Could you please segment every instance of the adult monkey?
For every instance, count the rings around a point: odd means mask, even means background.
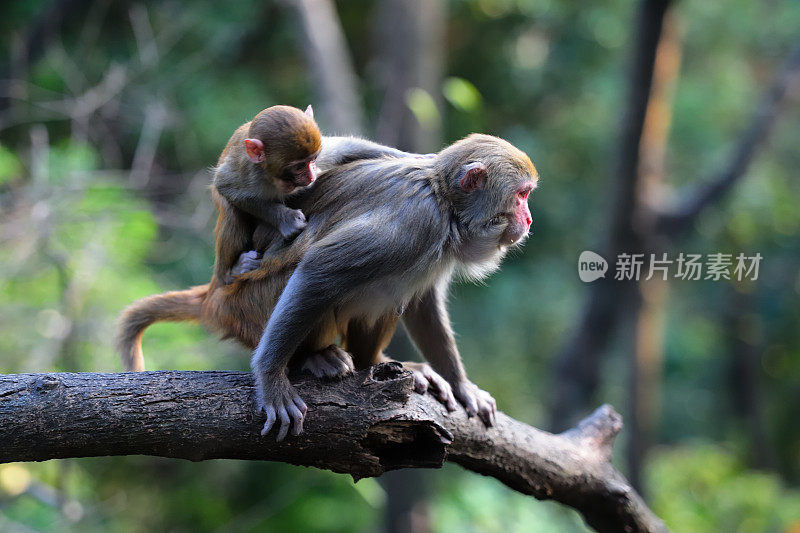
[[[532,218],[526,202],[539,177],[526,154],[499,138],[474,134],[448,147],[432,158],[391,158],[357,161],[334,168],[296,200],[307,217],[308,225],[286,251],[262,262],[257,269],[243,274],[229,287],[219,283],[148,298],[134,304],[121,326],[137,344],[143,330],[157,312],[197,319],[207,327],[255,348],[251,364],[255,376],[259,408],[267,414],[263,435],[279,421],[278,441],[290,431],[300,434],[306,407],[286,377],[286,369],[292,358],[300,365],[311,356],[345,374],[350,368],[330,347],[340,335],[357,368],[379,362],[401,315],[412,338],[431,365],[403,363],[414,370],[419,391],[430,385],[451,411],[459,400],[469,415],[478,415],[487,426],[494,422],[495,401],[467,379],[454,339],[445,305],[447,287],[455,274],[478,280],[495,270],[510,247],[518,245],[527,237]]]

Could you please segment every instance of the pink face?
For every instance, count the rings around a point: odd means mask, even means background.
[[[310,185],[318,176],[320,172],[316,165],[315,161],[318,153],[316,153],[305,159],[293,162],[286,166],[283,172],[276,181],[279,189],[286,194],[290,193],[296,189]]]
[[[288,164],[285,174],[289,174],[283,179],[287,179],[297,186],[302,187],[309,185],[319,176],[319,170],[316,165],[315,161],[318,154],[315,153],[308,158]]]
[[[516,243],[526,236],[532,223],[532,216],[528,204],[528,200],[530,193],[535,186],[532,182],[526,183],[516,191],[515,202],[513,210],[513,218],[511,222],[505,230],[501,240],[503,244],[511,245]]]
[[[517,191],[517,203],[515,211],[515,214],[518,221],[525,224],[526,228],[529,228],[532,222],[532,217],[527,203],[529,195],[533,188],[533,184],[526,184],[524,187]]]

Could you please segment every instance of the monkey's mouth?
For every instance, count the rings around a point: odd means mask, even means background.
[[[509,227],[500,239],[500,245],[505,247],[519,245],[526,240],[529,235],[529,226],[522,226],[520,225],[516,227]]]
[[[296,187],[304,187],[312,183],[314,179],[310,179],[307,177],[296,177],[290,182]]]

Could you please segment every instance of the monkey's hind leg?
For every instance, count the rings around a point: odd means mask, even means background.
[[[298,259],[303,256],[301,251],[291,254],[290,241],[285,240],[275,231],[265,224],[261,224],[256,228],[253,238],[253,249],[241,253],[235,263],[231,268],[231,278],[225,282],[231,283],[241,276],[246,276],[241,279],[259,280],[273,276],[282,270],[289,268],[293,263],[293,257]]]
[[[383,351],[388,345],[395,331],[398,319],[399,318],[395,313],[382,316],[372,324],[367,322],[363,319],[357,318],[351,319],[347,324],[344,339],[344,346],[352,355],[357,368],[362,369],[386,360]]]
[[[363,320],[353,319],[348,323],[345,346],[352,353],[358,368],[385,362],[398,362],[406,369],[411,371],[414,378],[415,392],[425,394],[428,390],[451,412],[456,410],[457,404],[450,384],[426,363],[397,361],[386,356],[383,351],[389,343],[395,331],[399,316],[392,313],[379,318],[373,325],[366,324]]]
[[[221,285],[226,285],[233,281],[231,270],[239,258],[241,252],[249,249],[252,243],[253,226],[248,220],[247,216],[229,203],[219,192],[212,188],[212,197],[218,209],[219,215],[215,230],[215,255],[214,276]]]

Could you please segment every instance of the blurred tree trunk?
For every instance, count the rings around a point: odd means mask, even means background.
[[[753,294],[732,288],[729,292],[729,305],[725,306],[724,328],[729,347],[726,351],[729,355],[728,366],[728,385],[729,399],[735,418],[735,430],[738,435],[746,436],[750,466],[761,469],[775,469],[775,460],[771,453],[774,449],[769,440],[766,421],[764,415],[763,399],[760,383],[762,372],[760,361],[760,349],[761,342],[760,325],[757,313],[753,308]]]
[[[668,279],[655,270],[650,280],[645,275],[639,283],[632,328],[635,338],[631,350],[628,406],[629,436],[627,451],[627,467],[632,486],[642,489],[642,462],[654,439],[661,408],[661,394],[664,340],[664,316],[668,290]],[[656,218],[654,214],[663,203],[666,170],[665,160],[672,115],[673,94],[680,68],[681,42],[678,22],[674,10],[670,10],[665,17],[655,60],[652,88],[639,147],[640,151],[639,182],[635,215],[639,218],[638,223],[644,231],[645,249],[655,254],[657,260],[668,246],[655,230]]]
[[[300,23],[300,45],[306,55],[312,79],[316,105],[315,111],[327,134],[362,134],[364,121],[358,79],[355,73],[346,41],[335,6],[331,0],[289,0],[288,3],[296,10]]]
[[[405,469],[386,472],[378,479],[386,493],[386,505],[384,517],[384,532],[389,533],[427,533],[431,531],[430,518],[430,507],[429,503],[433,476],[432,471],[419,469]],[[404,327],[399,327],[386,352],[389,356],[397,360],[403,361],[419,359],[416,355],[414,346]]]
[[[375,29],[376,54],[374,69],[383,98],[376,128],[376,140],[404,150],[423,152],[437,150],[441,142],[440,95],[444,56],[445,20],[445,4],[440,0],[384,0],[378,4],[375,15]]]
[[[654,73],[665,76],[666,87],[677,72],[679,53],[671,23],[665,23],[670,0],[642,0],[638,17],[636,47],[630,81],[629,105],[623,121],[619,158],[612,195],[611,224],[603,254],[612,264],[620,253],[643,254],[646,259],[672,245],[704,210],[722,199],[744,176],[758,149],[764,145],[784,103],[800,89],[800,44],[794,49],[765,92],[750,121],[736,144],[729,162],[712,178],[699,183],[672,208],[666,207],[659,194],[663,180],[663,153],[669,121],[667,104],[650,101]],[[623,324],[622,351],[631,354],[629,412],[631,427],[628,455],[629,472],[633,486],[641,486],[640,464],[658,411],[657,390],[661,365],[662,320],[660,316],[666,289],[665,283],[615,282],[611,274],[589,286],[589,298],[580,323],[556,361],[550,428],[558,430],[588,409],[598,385],[602,358],[615,331]],[[659,56],[663,58],[665,75],[655,69],[657,51],[664,29],[666,34]],[[653,126],[645,128],[645,116],[651,115]],[[658,100],[658,86],[653,95]]]
[[[433,475],[432,471],[419,469],[406,469],[386,472],[378,479],[386,493],[386,505],[384,517],[384,532],[389,533],[427,533],[431,531],[429,502]],[[404,327],[400,326],[386,350],[387,355],[397,360],[404,361],[418,359],[414,346]]]
[[[443,65],[445,27],[445,3],[439,0],[383,0],[376,6],[374,27],[376,31],[374,38],[376,52],[372,68],[383,96],[375,133],[376,141],[408,151],[419,152],[437,151],[441,142],[440,100]],[[385,530],[389,533],[425,533],[431,530],[428,504],[432,473],[416,469],[387,472],[380,478],[387,495]],[[413,346],[404,331],[398,332],[387,351],[391,357],[401,360],[416,359]]]
[[[642,0],[639,8],[633,58],[626,101],[628,105],[623,116],[614,180],[611,187],[612,201],[610,216],[610,229],[601,253],[612,264],[619,253],[643,253],[644,245],[637,223],[636,204],[639,185],[640,143],[651,89],[655,59],[663,22],[670,0]],[[591,284],[587,303],[576,328],[569,336],[565,346],[557,357],[552,389],[549,428],[559,431],[567,427],[589,409],[598,385],[602,357],[619,325],[623,310],[638,301],[634,282],[614,282],[613,270],[605,278],[601,278]]]

